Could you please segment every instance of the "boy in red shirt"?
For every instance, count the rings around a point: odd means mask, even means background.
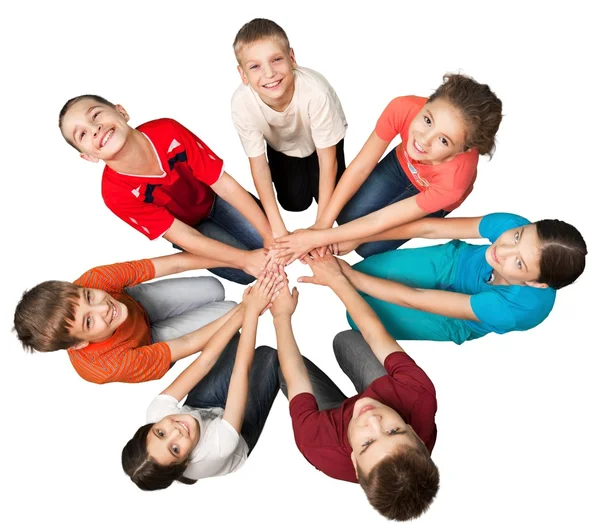
[[[106,164],[102,180],[102,196],[109,209],[125,222],[152,240],[162,236],[177,247],[202,257],[215,259],[214,273],[224,278],[243,284],[251,283],[263,267],[264,255],[261,249],[272,242],[271,228],[258,202],[228,174],[223,170],[223,161],[212,152],[207,145],[175,120],[165,118],[148,122],[135,129],[128,125],[129,117],[124,108],[96,95],[84,95],[69,100],[59,113],[59,126],[65,140],[80,152],[81,159],[93,162],[103,160]]]
[[[271,309],[276,330],[282,389],[290,401],[290,412],[297,446],[308,461],[324,473],[336,479],[360,483],[373,507],[388,519],[405,520],[416,518],[428,508],[438,490],[439,476],[437,468],[430,457],[436,438],[435,414],[437,407],[434,385],[426,375],[387,332],[373,311],[345,278],[335,258],[330,253],[321,258],[315,250],[307,259],[314,275],[303,282],[329,286],[343,301],[363,335],[353,331],[341,333],[334,339],[334,349],[338,362],[359,393],[348,399],[331,380],[310,361],[300,355],[291,326],[291,318],[297,303],[298,291],[281,290]]]
[[[236,303],[224,301],[224,288],[215,277],[174,278],[150,283],[143,283],[167,275],[209,266],[211,261],[185,252],[172,255],[97,267],[88,271],[73,283],[58,281],[46,281],[25,292],[15,311],[14,323],[16,332],[24,347],[29,350],[48,351],[67,349],[72,364],[81,377],[93,383],[122,382],[136,383],[161,378],[174,362],[201,350],[206,342],[229,317]]]

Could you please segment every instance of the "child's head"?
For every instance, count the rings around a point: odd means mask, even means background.
[[[132,438],[125,446],[122,452],[122,465],[125,472],[140,489],[148,491],[168,488],[175,480],[188,484],[196,482],[182,477],[193,449],[198,443],[200,435],[200,428],[197,420],[188,414],[166,416],[158,422],[147,424],[139,428]]]
[[[128,124],[129,116],[122,106],[116,105],[97,95],[83,95],[71,99],[65,103],[59,114],[59,127],[63,136],[68,143],[80,152],[83,159],[94,162],[101,160],[110,160],[118,153],[123,146],[131,130]]]
[[[551,287],[555,289],[559,289],[572,283],[579,277],[585,268],[586,244],[580,232],[574,226],[562,221],[549,219],[505,231],[486,251],[486,261],[496,272],[510,284],[525,285],[541,288]]]
[[[406,520],[415,518],[427,510],[436,495],[439,485],[439,472],[430,457],[427,448],[413,430],[395,410],[371,398],[361,398],[355,404],[352,417],[348,426],[348,438],[352,450],[351,457],[359,482],[363,488],[371,505],[385,517],[396,520]]]
[[[128,317],[128,310],[126,305],[116,300],[109,294],[100,290],[79,287],[69,282],[55,281],[46,281],[25,292],[15,311],[14,322],[15,330],[25,349],[44,352],[72,348],[82,348],[91,343],[101,342],[109,338]]]
[[[293,70],[296,66],[294,54],[285,31],[278,24],[266,19],[254,19],[243,26],[236,35],[233,45],[238,64],[238,68],[242,81],[250,86],[266,104],[277,106],[281,101],[285,101],[293,95],[294,87],[294,81]]]
[[[409,128],[409,137],[406,148],[412,158],[423,163],[436,164],[446,162],[463,152],[476,148],[481,155],[492,155],[495,148],[495,137],[502,118],[502,103],[487,85],[479,83],[469,77],[458,74],[447,74],[444,78],[444,83],[432,94],[423,108],[413,120]]]

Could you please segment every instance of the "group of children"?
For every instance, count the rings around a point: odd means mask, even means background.
[[[297,447],[311,464],[331,477],[361,484],[370,502],[383,516],[401,521],[417,517],[427,509],[438,491],[439,473],[430,456],[436,439],[434,384],[396,342],[396,338],[461,342],[488,334],[530,329],[545,320],[553,306],[557,290],[573,282],[583,272],[587,250],[581,234],[571,225],[554,219],[531,223],[517,214],[495,213],[476,218],[446,218],[473,190],[479,155],[493,155],[496,134],[502,118],[502,104],[488,86],[454,73],[429,97],[403,96],[389,102],[360,152],[346,169],[344,147],[347,122],[338,96],[321,73],[298,66],[284,30],[272,21],[256,18],[240,28],[233,45],[242,83],[232,97],[232,117],[250,164],[258,199],[223,170],[223,162],[202,140],[173,119],[157,119],[132,129],[126,109],[94,94],[69,99],[60,112],[59,125],[63,138],[89,162],[105,161],[101,194],[110,211],[151,240],[163,237],[181,252],[166,256],[93,268],[73,282],[47,281],[25,292],[15,311],[15,331],[26,349],[41,351],[66,350],[76,371],[90,383],[139,382],[161,378],[179,359],[202,352],[149,406],[145,423],[122,450],[123,469],[141,489],[152,490],[233,472],[241,466],[255,447],[279,389],[287,396]],[[290,321],[298,302],[298,289],[290,290],[284,267],[298,258],[310,266],[313,275],[297,281],[327,286],[344,302],[352,330],[339,333],[332,343],[336,359],[358,392],[349,399],[314,363],[300,354]],[[216,276],[248,286],[239,305],[225,300],[224,286],[214,277],[155,279],[195,269],[210,269]],[[314,225],[290,233],[279,210],[305,211],[314,200],[319,204]],[[278,347],[255,346],[258,318],[267,311],[272,314]],[[397,250],[408,238],[451,239],[443,245]],[[353,267],[338,257],[354,250],[364,259]],[[460,239],[486,238],[491,244],[473,245]],[[382,159],[385,150],[399,134],[401,142]]]

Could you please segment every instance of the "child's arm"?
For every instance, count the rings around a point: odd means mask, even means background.
[[[241,250],[204,236],[195,229],[189,226],[178,219],[174,219],[173,223],[163,236],[167,240],[193,254],[206,259],[213,260],[212,256],[219,256],[219,260],[215,260],[215,263],[219,263],[223,266],[240,269],[257,278],[264,267],[265,254],[263,249],[259,249],[251,251]]]
[[[314,251],[306,260],[315,276],[299,278],[299,281],[321,285],[325,285],[331,288],[344,304],[359,330],[377,358],[383,364],[387,356],[391,353],[403,350],[387,331],[375,313],[359,294],[345,276],[336,259],[329,253],[321,257]]]
[[[244,294],[245,312],[242,327],[242,331],[230,380],[223,418],[239,433],[242,427],[248,395],[250,370],[254,359],[257,326],[259,317],[272,300],[276,294],[280,278],[277,274],[267,273],[258,280],[255,285],[247,289]]]
[[[243,313],[243,309],[239,304],[219,318],[195,331],[165,342],[168,345],[171,352],[171,363],[203,350],[208,342],[219,329],[235,315],[239,312]]]
[[[340,254],[345,254],[353,250],[362,243],[377,241],[381,241],[401,239],[423,238],[430,239],[474,239],[482,237],[479,232],[479,227],[482,217],[460,218],[430,218],[426,217],[403,225],[393,227],[378,233],[362,238],[352,239],[340,244]]]
[[[326,208],[334,192],[336,178],[338,167],[336,152],[337,148],[336,145],[325,148],[316,150],[319,164],[319,196],[317,214],[315,225],[319,220]]]
[[[261,156],[249,158],[251,173],[260,199],[264,208],[273,233],[273,237],[281,237],[288,234],[288,232],[283,220],[276,201],[270,169],[265,154],[259,155]]]
[[[235,179],[224,171],[219,180],[211,186],[215,193],[234,207],[255,227],[263,240],[263,246],[268,249],[273,241],[273,232],[267,218],[257,203],[252,197]]]
[[[373,297],[398,305],[453,318],[477,321],[479,320],[471,308],[470,295],[440,290],[414,288],[394,281],[377,278],[355,270],[343,260],[338,260],[345,276],[357,290]]]
[[[303,393],[313,393],[309,375],[295,340],[291,323],[291,318],[296,308],[298,300],[298,291],[295,287],[291,293],[287,281],[270,310],[272,314],[276,333],[278,356],[281,369],[288,388],[288,397],[290,401],[297,395]],[[281,272],[284,267],[280,266]]]
[[[210,337],[202,352],[162,393],[175,397],[179,401],[185,397],[190,391],[212,368],[220,356],[225,347],[242,324],[244,313],[244,308],[242,304],[236,312],[234,307],[233,313],[229,319]]]
[[[374,130],[361,150],[345,171],[336,187],[330,200],[320,216],[314,228],[324,229],[332,227],[337,217],[345,205],[354,195],[373,170],[384,153],[390,142],[382,140],[378,137]]]

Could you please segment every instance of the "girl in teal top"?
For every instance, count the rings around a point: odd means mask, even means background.
[[[579,231],[569,224],[556,220],[544,220],[533,224],[516,214],[496,213],[477,218],[423,219],[388,230],[368,239],[341,244],[341,252],[347,253],[361,243],[368,241],[421,237],[453,240],[445,244],[420,248],[395,250],[369,257],[352,267],[340,260],[345,274],[374,310],[395,339],[452,341],[458,344],[483,336],[490,332],[502,333],[533,328],[547,317],[553,306],[557,289],[568,285],[577,279],[585,267],[586,245]],[[491,245],[473,245],[457,239],[487,238]],[[350,325],[356,330],[354,322],[349,318]]]

